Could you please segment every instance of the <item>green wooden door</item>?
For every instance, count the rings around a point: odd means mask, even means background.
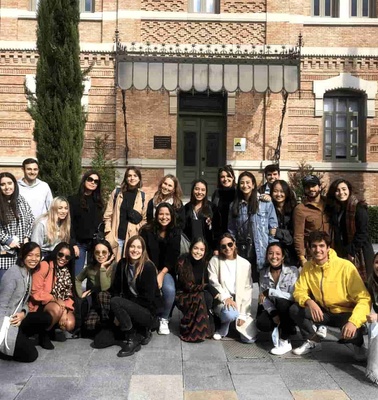
[[[178,144],[177,167],[177,174],[183,189],[185,195],[189,195],[193,179],[202,178],[206,180],[209,186],[209,197],[213,192],[217,183],[217,172],[219,167],[225,165],[225,131],[224,126],[225,122],[223,117],[204,116],[184,116],[179,118],[178,127]]]

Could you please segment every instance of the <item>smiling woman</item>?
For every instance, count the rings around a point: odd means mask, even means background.
[[[50,254],[57,244],[63,241],[70,242],[71,222],[68,200],[65,197],[59,196],[54,198],[49,211],[38,218],[33,227],[31,238],[31,240],[39,244],[42,250],[42,254],[43,258],[47,257]]]

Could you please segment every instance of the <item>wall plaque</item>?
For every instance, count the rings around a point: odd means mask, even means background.
[[[171,136],[154,136],[154,149],[171,149]]]

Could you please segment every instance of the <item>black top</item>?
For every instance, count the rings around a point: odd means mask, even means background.
[[[131,211],[133,209],[137,193],[138,193],[138,189],[133,189],[135,190],[130,190],[123,192],[123,200],[120,207],[120,218],[118,230],[118,238],[123,239],[127,238],[126,237],[127,230],[128,224],[128,211]]]
[[[228,218],[230,205],[235,199],[236,190],[234,187],[228,188],[222,188],[224,187],[215,189],[212,198],[212,202],[214,206],[214,216],[213,220],[214,238],[215,243],[218,243],[219,239],[224,233],[228,232]]]
[[[151,260],[156,266],[159,272],[165,267],[167,268],[172,275],[178,258],[180,254],[181,232],[180,228],[174,228],[169,232],[165,238],[160,237],[158,234],[146,227],[141,230],[140,234],[143,238],[145,240],[147,252]]]
[[[185,212],[183,204],[182,206],[176,209],[173,205],[171,206],[174,208],[176,219],[176,226],[180,228],[181,229],[183,229],[184,225],[185,217]],[[148,202],[147,209],[147,213],[146,215],[147,219],[147,223],[151,223],[152,222],[154,218],[154,214],[153,209],[154,211],[153,199],[152,199]]]
[[[162,306],[162,300],[157,281],[157,274],[155,266],[150,262],[145,263],[142,273],[136,278],[136,289],[138,294],[136,297],[130,289],[127,277],[127,269],[126,260],[123,258],[118,262],[115,273],[113,283],[110,289],[111,297],[120,296],[136,303],[143,307],[147,308],[154,316]]]
[[[78,243],[83,243],[91,240],[99,225],[102,221],[103,214],[103,210],[96,205],[92,195],[85,197],[87,205],[87,209],[81,207],[80,195],[70,196],[69,200],[71,221],[71,241],[74,245]]]

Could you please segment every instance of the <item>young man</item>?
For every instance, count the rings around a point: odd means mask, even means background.
[[[303,267],[306,261],[306,246],[308,237],[310,233],[316,230],[320,230],[329,233],[329,223],[328,218],[325,212],[325,208],[326,202],[325,197],[321,195],[321,184],[319,178],[314,175],[309,175],[303,178],[302,183],[305,192],[305,196],[301,204],[295,207],[293,214],[294,236],[294,246]]]
[[[266,182],[265,184],[261,185],[258,191],[261,194],[269,194],[270,196],[270,188],[273,182],[276,180],[280,179],[280,169],[278,164],[269,164],[271,165],[267,165],[264,169],[264,174]]]
[[[41,215],[47,212],[53,199],[50,187],[46,182],[37,179],[39,171],[38,161],[32,158],[28,158],[23,161],[22,168],[24,173],[24,177],[18,180],[19,192],[29,204],[36,220]]]
[[[356,359],[361,361],[364,357],[363,336],[360,328],[366,321],[366,317],[370,312],[371,302],[369,294],[355,266],[349,261],[338,257],[335,251],[330,248],[330,238],[326,232],[314,231],[309,236],[309,244],[313,260],[306,262],[295,285],[294,296],[296,303],[291,306],[289,315],[300,329],[305,341],[301,346],[293,350],[293,354],[300,355],[306,354],[314,350],[321,350],[320,339],[326,337],[326,325],[341,328],[341,336],[340,343],[353,343]]]

